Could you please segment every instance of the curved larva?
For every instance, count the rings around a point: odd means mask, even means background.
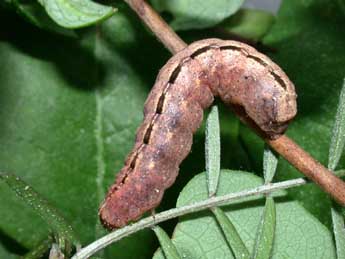
[[[115,183],[110,189],[100,209],[99,213],[102,223],[109,228],[117,228],[125,225],[130,221],[136,220],[145,212],[158,206],[165,190],[174,182],[178,172],[180,163],[188,154],[191,148],[193,134],[202,122],[203,110],[211,105],[215,96],[219,96],[225,104],[230,105],[247,116],[252,123],[270,138],[276,138],[286,130],[289,121],[296,115],[296,96],[294,86],[283,71],[267,57],[246,44],[233,41],[225,41],[217,39],[208,39],[193,43],[170,59],[160,72],[153,88],[146,102],[144,110],[144,120],[137,132],[135,145],[132,152],[128,156],[124,166],[118,175]]]

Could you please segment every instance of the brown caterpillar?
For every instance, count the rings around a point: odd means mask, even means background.
[[[295,87],[280,67],[275,64],[267,57],[246,44],[233,41],[227,41],[216,39],[207,39],[192,44],[171,58],[161,70],[145,104],[143,122],[137,131],[135,146],[127,158],[124,166],[117,176],[116,182],[110,189],[99,211],[100,218],[104,226],[111,229],[123,226],[129,222],[137,219],[145,212],[158,206],[165,190],[172,185],[178,173],[180,164],[191,150],[193,134],[201,124],[203,116],[203,110],[211,105],[215,96],[219,96],[225,104],[230,105],[243,114],[269,138],[277,138],[286,130],[288,123],[297,113]]]

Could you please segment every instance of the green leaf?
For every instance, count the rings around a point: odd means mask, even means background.
[[[29,185],[18,177],[12,174],[4,173],[0,173],[0,180],[4,181],[16,194],[19,197],[29,206],[42,218],[57,237],[59,245],[62,249],[66,250],[68,255],[70,253],[72,248],[71,245],[79,246],[80,244],[71,227],[55,208],[51,206],[48,202]]]
[[[182,258],[180,257],[176,248],[169,237],[163,229],[158,226],[154,226],[156,227],[153,227],[153,231],[154,231],[160,243],[161,248],[163,251],[166,259],[178,259]]]
[[[32,259],[43,258],[43,257],[49,250],[52,246],[53,242],[53,239],[51,235],[48,236],[48,237],[43,240],[35,247],[28,253],[26,254],[25,255],[23,259]]]
[[[339,177],[344,177],[345,175],[345,170],[343,169],[339,169],[341,170],[334,171],[334,174]]]
[[[44,7],[49,16],[58,24],[63,27],[72,29],[73,28],[79,28],[91,25],[97,23],[106,19],[113,15],[116,10],[112,7],[108,6],[105,6],[89,0],[38,0]]]
[[[271,149],[266,145],[265,144],[263,163],[263,168],[264,174],[265,184],[267,184],[271,182],[275,174],[278,162],[278,159]]]
[[[174,17],[174,18],[170,25],[175,29],[178,30],[197,29],[210,27],[222,21],[236,12],[240,8],[244,1],[242,0],[219,0],[210,2],[202,0],[168,0],[170,1],[162,0],[151,0],[152,4],[157,10],[170,12]]]
[[[229,218],[226,215],[220,208],[213,208],[212,211],[216,217],[217,220],[227,241],[228,242],[233,253],[236,259],[246,259],[250,257],[248,250],[239,235],[236,229]]]
[[[329,141],[332,133],[332,128],[339,98],[339,94],[344,76],[345,58],[345,34],[340,32],[344,27],[344,16],[335,1],[312,0],[308,1],[290,0],[284,0],[277,16],[275,23],[263,40],[263,44],[268,46],[275,51],[268,53],[271,57],[286,73],[295,85],[298,97],[298,113],[296,117],[290,124],[287,135],[323,164],[327,164],[328,160]],[[287,191],[291,196],[296,199],[323,223],[331,229],[331,217],[330,213],[331,203],[328,196],[317,185],[307,185]],[[263,142],[250,131],[242,127],[240,133],[246,148],[257,165],[261,165],[261,158],[257,155],[263,151]],[[301,174],[281,157],[274,180],[278,181],[301,177]],[[343,155],[339,163],[339,168],[345,168],[345,156]],[[261,172],[259,166],[256,171]],[[256,138],[257,142],[252,140]]]
[[[76,33],[72,30],[66,29],[58,25],[49,17],[44,9],[38,2],[25,1],[19,0],[12,0],[10,3],[16,10],[21,16],[34,25],[40,28],[60,34],[71,37],[77,37]]]
[[[333,128],[333,132],[330,145],[329,154],[328,166],[332,171],[336,168],[344,148],[345,140],[345,79],[343,85],[340,95],[338,107]],[[344,216],[342,215],[338,206],[334,204],[331,210],[332,220],[333,226],[333,230],[336,246],[337,258],[345,258],[345,229]]]
[[[5,246],[0,243],[0,258],[13,259],[17,258],[14,254],[10,253],[5,247]]]
[[[335,169],[339,161],[344,148],[345,142],[345,80],[344,78],[343,84],[342,91],[341,89],[339,100],[335,121],[333,128],[331,142],[329,152],[329,159],[328,166],[331,170]]]
[[[113,181],[133,143],[135,131],[141,120],[143,103],[159,69],[170,55],[153,38],[148,36],[136,17],[125,9],[95,29],[80,32],[80,40],[64,40],[44,32],[38,33],[13,16],[11,20],[0,18],[3,24],[10,24],[0,42],[0,99],[1,103],[0,118],[3,123],[0,129],[0,161],[1,169],[14,172],[27,180],[62,212],[81,237],[83,244],[87,244],[103,233],[98,226],[97,209],[105,191]],[[280,59],[280,65],[287,56],[295,62],[287,63],[290,72],[299,77],[298,87],[300,104],[316,110],[308,113],[308,109],[298,116],[316,120],[320,114],[331,112],[333,121],[336,100],[331,98],[339,94],[339,89],[333,89],[339,81],[334,79],[333,73],[343,76],[342,41],[341,26],[332,27],[337,16],[314,15],[315,21],[310,21],[310,28],[314,32],[310,40],[302,34],[306,25],[302,23],[300,35],[293,37],[291,46],[289,35],[276,41],[275,59]],[[0,227],[4,233],[29,249],[48,234],[43,223],[4,187],[0,184]],[[115,253],[119,258],[130,258],[149,257],[155,244],[153,235],[146,230],[114,245],[111,252],[105,251],[103,258],[113,258]],[[176,195],[187,180],[205,165],[194,161],[203,161],[204,136],[200,130],[194,138],[193,151],[182,165],[178,180],[165,196],[163,207],[170,207]],[[223,150],[234,151],[223,161],[231,168],[250,168],[252,164],[262,166],[262,152],[251,152],[249,161],[243,148],[241,152],[233,147],[241,147],[236,140],[238,132],[245,132],[243,128],[239,129],[236,121],[230,131],[221,130],[227,136]],[[326,128],[331,126],[327,115],[315,130],[313,123],[299,131],[299,142],[314,154],[320,152],[323,162],[327,161],[328,140]],[[322,206],[328,201],[297,187],[295,192],[303,191],[308,199],[305,203],[309,208],[326,213]],[[308,99],[318,99],[312,104],[301,100],[308,94],[314,92],[319,83],[331,79],[328,84],[324,84],[325,90],[318,98],[316,94]],[[310,85],[308,91],[301,91],[305,86],[301,73],[309,67],[303,63],[313,61],[307,74]],[[315,69],[316,60],[325,59],[320,53],[332,54],[327,64],[319,70]],[[294,23],[294,15],[304,16],[290,8],[286,19],[286,23]],[[306,46],[296,54],[300,42],[299,37],[310,49],[313,44],[317,51],[311,53]],[[306,131],[312,135],[316,132],[317,141],[308,147],[311,137],[306,136]],[[280,173],[292,173],[290,168]],[[281,34],[291,32],[282,28]],[[306,53],[307,57],[301,61],[300,57]],[[327,19],[329,24],[320,26]],[[304,122],[301,117],[299,126]],[[330,27],[329,33],[324,27]],[[339,67],[332,63],[339,63]],[[311,14],[305,17],[310,19]]]
[[[144,30],[139,20],[126,8],[97,27],[80,31],[80,40],[64,39],[56,35],[38,30],[24,22],[15,15],[0,19],[3,24],[11,24],[0,44],[0,101],[1,105],[0,114],[0,171],[14,172],[33,186],[35,190],[52,203],[71,224],[82,244],[86,245],[107,232],[100,225],[98,217],[98,207],[106,192],[123,163],[134,142],[135,131],[141,121],[143,105],[158,70],[162,63],[168,58],[168,54],[162,45]],[[11,191],[4,183],[0,181],[0,228],[2,232],[29,250],[50,233],[46,224]],[[121,259],[146,257],[151,256],[156,247],[154,234],[147,229],[113,245],[98,256],[105,258],[113,258],[115,253]],[[148,59],[152,62],[152,66],[147,65]]]
[[[244,38],[253,40],[254,41],[258,41],[264,37],[267,33],[273,24],[275,20],[274,14],[264,11],[260,10],[248,9],[241,9],[234,15],[219,25],[229,32],[235,34]]]
[[[276,228],[272,254],[273,259],[284,257],[298,259],[336,259],[331,232],[313,216],[302,207],[298,201],[289,200],[285,192],[281,192],[279,196],[275,197],[276,203]],[[181,256],[192,259],[195,258],[230,258],[234,258],[228,245],[213,215],[209,211],[205,211],[195,214],[181,217],[174,231],[172,241],[177,248]],[[264,200],[262,196],[256,197],[246,198],[239,202],[221,208],[229,219],[230,217],[233,224],[248,249],[253,251],[255,243],[257,230],[262,220],[262,214],[264,206]],[[248,189],[254,188],[263,184],[263,180],[253,174],[239,171],[226,170],[222,170],[217,194],[222,195]],[[185,187],[178,198],[177,207],[179,207],[199,201],[207,199],[208,195],[207,188],[205,184],[206,178],[205,174],[201,173],[192,179]],[[159,259],[164,258],[161,252],[158,250],[153,259]]]
[[[265,259],[270,257],[272,251],[274,238],[275,234],[276,220],[276,210],[274,201],[272,197],[267,197],[264,210],[262,217],[262,221],[261,221],[259,226],[258,235],[255,246],[254,253],[254,259]]]
[[[209,197],[210,196],[216,195],[219,178],[220,170],[220,140],[219,117],[218,110],[217,106],[213,106],[209,115],[206,122],[206,132],[205,148],[207,180],[209,193]]]
[[[338,5],[341,10],[343,13],[344,15],[345,13],[345,1],[343,0],[337,0]]]
[[[334,206],[331,210],[332,220],[333,226],[333,230],[335,241],[337,257],[339,259],[345,258],[345,230],[344,215],[341,214],[340,209],[336,206]]]

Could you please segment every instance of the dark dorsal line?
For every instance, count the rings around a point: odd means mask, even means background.
[[[209,46],[206,46],[199,49],[195,51],[195,52],[190,55],[190,57],[194,59],[196,57],[201,54],[202,54],[207,51],[211,49],[212,48],[209,44]]]
[[[265,67],[269,66],[268,65],[265,61],[260,58],[256,56],[250,55],[251,54],[247,55],[247,58],[249,58],[257,62]]]
[[[181,62],[182,63],[178,64],[178,66],[174,69],[169,78],[168,83],[173,84],[177,78],[179,73],[180,73],[182,66],[183,63]]]
[[[270,71],[270,73],[279,84],[279,85],[285,89],[287,89],[287,86],[283,79],[273,71]]]

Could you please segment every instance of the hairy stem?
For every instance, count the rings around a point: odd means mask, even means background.
[[[275,140],[264,139],[273,149],[281,155],[295,167],[310,179],[317,183],[324,191],[328,193],[340,204],[344,206],[345,204],[345,183],[326,168],[314,159],[305,151],[285,135]],[[156,12],[143,0],[123,0],[137,13],[140,18],[152,31],[156,36],[173,55],[187,46],[186,44]],[[264,135],[259,133],[259,137]],[[241,119],[246,120],[246,117]]]
[[[236,193],[231,193],[226,195],[213,197],[207,199],[193,204],[168,210],[145,218],[131,225],[126,226],[110,233],[88,245],[72,257],[72,259],[84,259],[89,257],[110,244],[130,235],[143,229],[151,227],[161,222],[184,215],[214,207],[227,205],[232,202],[248,197],[268,193],[275,191],[299,186],[307,183],[307,179],[302,178],[290,180],[276,183],[264,185],[248,190],[241,191]]]

